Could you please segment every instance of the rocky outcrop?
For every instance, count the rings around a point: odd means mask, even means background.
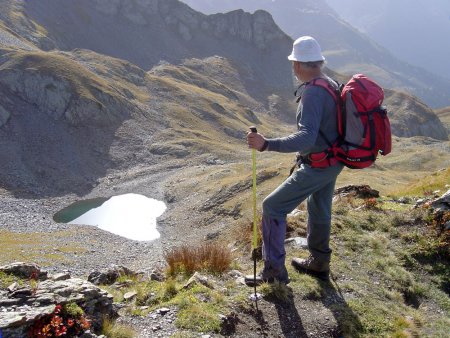
[[[17,262],[0,267],[0,272],[18,277],[19,278],[28,279],[32,278],[33,279],[38,279],[43,280],[47,279],[47,272],[41,269],[37,264],[31,263]]]
[[[349,185],[337,189],[334,193],[336,195],[348,196],[349,195],[354,197],[363,198],[376,198],[380,197],[379,193],[380,192],[376,190],[367,185]]]
[[[98,125],[104,125],[124,118],[131,109],[125,98],[118,93],[114,95],[95,74],[64,56],[53,53],[31,52],[8,53],[7,61],[0,65],[0,84],[3,88],[3,95],[21,99],[25,102],[31,104],[54,120],[64,119],[69,125],[82,125],[88,123]],[[10,116],[0,106],[0,126],[8,120]]]
[[[439,211],[446,212],[450,211],[450,191],[449,189],[446,193],[437,199],[434,200],[431,204],[431,205],[435,210],[439,212]]]
[[[103,316],[113,316],[115,313],[113,309],[113,296],[102,290],[88,281],[76,278],[62,278],[56,277],[37,282],[34,286],[24,286],[20,288],[18,284],[10,286],[8,289],[0,289],[0,331],[6,337],[18,338],[26,337],[31,326],[38,320],[55,312],[57,305],[62,306],[68,304],[77,304],[88,318],[92,320],[92,328],[96,330],[101,327]],[[0,268],[3,272],[20,276],[26,275],[32,272],[40,271],[39,267],[33,264],[15,263],[8,266]]]
[[[439,227],[442,232],[447,232],[450,230],[450,190],[449,190],[440,197],[434,200],[430,204],[433,209],[433,218],[436,226]],[[450,237],[448,233],[447,236]]]
[[[95,271],[91,272],[88,278],[88,281],[96,285],[110,285],[115,283],[119,277],[124,276],[137,276],[137,273],[123,266],[112,266],[102,271]]]
[[[448,140],[448,132],[446,128],[439,119],[433,110],[423,103],[417,98],[402,92],[389,90],[385,90],[386,96],[385,103],[388,107],[392,130],[393,134],[400,137],[425,136],[441,140]]]
[[[182,38],[186,41],[191,41],[198,30],[212,34],[218,38],[223,38],[227,36],[232,36],[254,44],[260,48],[266,48],[271,41],[285,37],[285,35],[275,24],[270,14],[264,11],[256,11],[253,15],[242,10],[238,10],[225,14],[218,14],[209,16],[201,14],[182,3],[176,0],[165,0],[135,1],[137,2],[115,0],[111,1],[99,0],[92,0],[98,10],[108,16],[123,16],[133,24],[142,26],[150,24],[155,15],[160,16],[167,25],[175,29]]]
[[[23,69],[2,69],[0,80],[1,84],[8,87],[14,94],[19,96],[25,100],[34,104],[53,118],[58,119],[62,117],[67,109],[72,96],[70,85],[66,79],[59,79],[54,76],[57,74],[43,74],[35,69],[31,70]]]
[[[211,29],[215,36],[219,38],[223,38],[228,35],[237,37],[245,41],[254,43],[258,48],[263,49],[268,48],[273,41],[285,38],[285,34],[277,27],[270,14],[261,10],[257,11],[253,14],[246,13],[242,10],[237,10],[229,13],[212,15],[207,22],[203,22],[201,26],[204,29],[209,30]]]

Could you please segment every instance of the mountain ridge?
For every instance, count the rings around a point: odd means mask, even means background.
[[[450,80],[431,73],[419,67],[410,65],[405,62],[394,57],[389,51],[366,36],[339,17],[336,11],[329,6],[325,0],[316,1],[304,0],[244,0],[224,0],[219,2],[212,0],[185,0],[184,2],[199,10],[204,10],[208,13],[238,8],[242,8],[248,11],[263,9],[271,13],[279,26],[294,39],[302,35],[310,35],[315,37],[321,45],[330,67],[343,74],[365,73],[373,77],[384,87],[392,89],[405,90],[419,97],[431,107],[436,108],[449,105]]]

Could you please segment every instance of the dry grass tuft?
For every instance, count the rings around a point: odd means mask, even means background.
[[[106,317],[105,317],[103,321],[102,333],[108,337],[113,338],[131,338],[136,337],[137,333],[131,328],[125,325],[121,324],[118,323],[113,320]]]
[[[187,275],[194,273],[196,271],[207,271],[211,273],[222,273],[229,269],[232,259],[231,251],[228,247],[216,242],[217,243],[206,243],[196,247],[192,247],[186,245],[176,248],[165,254],[165,258],[169,266],[168,271],[168,275],[174,275],[178,273],[183,273]]]

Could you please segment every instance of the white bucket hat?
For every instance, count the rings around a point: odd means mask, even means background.
[[[291,61],[310,62],[321,61],[326,60],[322,54],[321,48],[317,41],[313,38],[309,36],[302,36],[295,41],[293,45],[293,49],[292,53],[287,57]]]

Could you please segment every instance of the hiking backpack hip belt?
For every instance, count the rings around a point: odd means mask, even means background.
[[[327,151],[316,153],[311,153],[305,156],[299,155],[297,155],[297,162],[299,165],[303,163],[304,164],[308,165],[313,168],[325,168],[336,165],[338,162],[337,158]]]

